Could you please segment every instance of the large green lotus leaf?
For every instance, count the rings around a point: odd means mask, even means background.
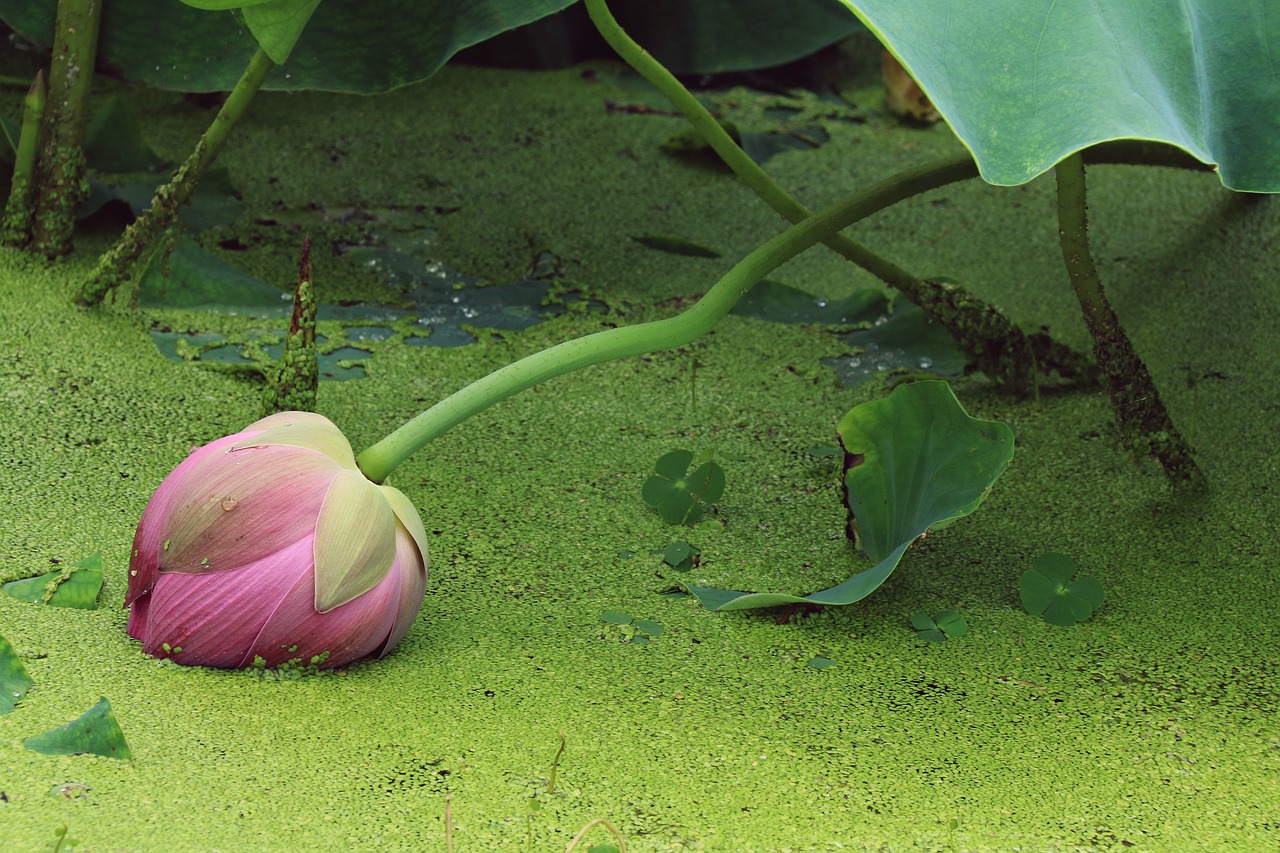
[[[1163,0],[1020,0],[1016,3],[981,0],[844,0],[899,58],[974,155],[985,180],[997,185],[1026,183],[1072,153],[1099,142],[1120,139],[1156,140],[1173,144],[1206,163],[1217,164],[1223,184],[1238,191],[1280,192],[1280,10],[1274,0],[1217,0],[1211,3],[1174,3]]]
[[[651,52],[675,74],[709,74],[766,67],[791,62],[847,37],[858,29],[836,0],[789,0],[785,3],[757,0],[633,0],[612,5],[618,21],[631,37]]]
[[[886,398],[856,406],[842,420],[837,430],[845,453],[845,489],[850,531],[857,545],[875,565],[832,588],[804,596],[775,593],[749,593],[690,586],[689,591],[711,610],[736,610],[796,603],[846,605],[866,597],[887,579],[911,544],[932,528],[943,526],[974,511],[1011,460],[1015,446],[1012,431],[1003,423],[974,419],[966,413],[945,381],[926,381],[899,386]]]
[[[572,0],[334,0],[318,5],[284,66],[275,69],[264,85],[265,89],[338,91],[371,93],[390,90],[430,77],[457,51],[566,7]],[[180,91],[228,91],[236,84],[258,44],[230,12],[198,10],[176,0],[114,0],[103,5],[98,62],[130,81]],[[50,45],[58,0],[0,0],[0,19],[24,38],[43,46]]]

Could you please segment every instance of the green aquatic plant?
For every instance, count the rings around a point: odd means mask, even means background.
[[[948,639],[965,636],[968,632],[968,625],[964,618],[957,610],[947,610],[932,616],[923,611],[917,612],[911,616],[910,621],[919,638],[929,642],[942,642]]]
[[[96,609],[98,597],[103,583],[103,562],[101,553],[95,553],[63,569],[28,578],[8,582],[3,585],[4,592],[20,600],[30,603],[42,603],[52,606],[89,610]]]
[[[1042,617],[1049,624],[1066,627],[1088,620],[1103,603],[1105,596],[1104,588],[1095,578],[1086,576],[1077,577],[1078,569],[1071,557],[1053,552],[1047,552],[1037,557],[1032,566],[1021,576],[1019,584],[1021,602],[1029,614]]]
[[[1010,16],[1005,9],[975,4],[961,13],[941,15],[929,0],[843,0],[911,72],[976,158],[965,177],[983,177],[995,184],[1018,185],[1053,167],[1057,177],[1060,244],[1067,272],[1093,340],[1093,364],[1041,331],[1028,334],[959,284],[919,278],[844,235],[831,235],[826,245],[900,291],[952,336],[970,366],[1022,393],[1038,392],[1040,377],[1054,371],[1067,380],[1102,383],[1109,393],[1123,443],[1136,454],[1154,457],[1174,483],[1197,483],[1201,479],[1188,443],[1176,429],[1147,370],[1105,294],[1089,249],[1085,211],[1085,163],[1129,163],[1218,171],[1228,188],[1253,192],[1279,192],[1277,98],[1268,69],[1269,45],[1280,37],[1280,23],[1264,14],[1259,0],[1223,16],[1188,7],[1157,16],[1119,0],[1102,2],[1037,0]],[[769,205],[793,222],[807,216],[807,209],[762,170],[697,98],[621,29],[603,0],[585,0],[590,16],[607,42],[676,106],[729,167]],[[1248,60],[1232,59],[1243,48]]]
[[[34,683],[22,663],[11,643],[0,635],[0,714],[9,713],[20,703]]]
[[[972,418],[964,410],[945,381],[925,381],[901,385],[886,398],[855,406],[841,421],[838,430],[844,455],[844,490],[848,515],[847,532],[857,548],[874,564],[834,587],[807,595],[729,590],[690,585],[688,589],[707,609],[736,610],[791,604],[847,605],[868,596],[887,580],[911,545],[927,534],[975,511],[1011,459],[1014,451],[1013,432],[1003,423]]]
[[[658,623],[651,620],[636,618],[629,614],[621,611],[606,611],[601,617],[602,621],[622,628],[622,642],[639,645],[646,644],[653,638],[663,633],[663,627]]]
[[[660,552],[664,564],[677,571],[684,572],[690,571],[699,564],[701,552],[698,548],[684,541],[674,541],[666,549]]]
[[[32,750],[45,755],[93,754],[116,759],[128,760],[132,757],[124,735],[115,717],[110,702],[103,697],[90,709],[73,721],[24,740],[23,745]]]
[[[667,524],[694,525],[703,518],[706,506],[719,500],[725,488],[725,476],[722,467],[715,461],[713,452],[705,452],[696,456],[688,450],[674,450],[662,456],[655,464],[655,473],[646,480],[641,491],[644,502],[655,509]]]

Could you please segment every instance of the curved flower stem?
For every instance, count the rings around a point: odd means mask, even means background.
[[[1081,155],[1077,152],[1056,165],[1060,244],[1071,282],[1080,303],[1086,324],[1094,340],[1094,354],[1111,399],[1121,436],[1131,451],[1151,453],[1158,460],[1172,481],[1193,481],[1199,477],[1190,448],[1175,428],[1144,363],[1138,356],[1105,295],[1088,243],[1087,230],[1085,167]]]
[[[908,300],[926,310],[954,338],[971,366],[1024,394],[1035,388],[1038,371],[1054,371],[1064,378],[1089,383],[1096,381],[1096,371],[1085,357],[1053,339],[1044,331],[1026,334],[995,307],[978,298],[961,285],[920,279],[843,234],[833,234],[823,242],[830,248],[905,295]],[[713,116],[666,68],[627,35],[608,10],[605,0],[585,0],[586,8],[597,29],[619,56],[670,100],[736,175],[777,212],[793,223],[812,215],[808,209],[782,188],[745,153]],[[1177,166],[1200,169],[1210,169],[1172,146],[1122,142],[1099,145],[1088,152],[1089,161]],[[975,166],[970,177],[979,177]]]
[[[122,236],[100,260],[91,277],[74,296],[74,303],[89,306],[98,305],[109,291],[131,278],[137,263],[149,246],[163,234],[177,217],[179,208],[189,200],[202,176],[215,160],[227,141],[231,130],[244,113],[275,64],[263,49],[259,47],[220,110],[189,156],[175,172],[168,183],[158,188],[150,207],[128,227]]]
[[[905,171],[872,186],[823,211],[809,217],[766,242],[732,268],[694,305],[677,316],[634,326],[611,329],[555,345],[502,368],[448,396],[360,454],[356,460],[366,476],[379,484],[407,457],[449,429],[487,407],[518,392],[552,378],[605,361],[681,346],[705,334],[759,281],[788,260],[853,223],[899,201],[973,175],[976,168],[967,153]]]

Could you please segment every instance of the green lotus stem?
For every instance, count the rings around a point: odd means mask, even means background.
[[[223,149],[232,129],[245,112],[270,71],[275,65],[265,51],[259,48],[209,127],[201,137],[192,153],[175,172],[169,182],[158,189],[149,208],[128,227],[120,239],[100,260],[94,272],[73,298],[76,303],[88,306],[99,305],[107,293],[133,276],[137,264],[144,252],[176,219],[179,208],[189,200],[202,176]]]
[[[39,144],[40,128],[47,97],[47,87],[42,69],[37,74],[25,98],[23,119],[9,195],[0,229],[0,243],[8,247],[19,248],[28,244],[31,240],[34,217],[33,201],[34,179]]]
[[[996,308],[977,298],[961,285],[920,279],[844,234],[833,234],[823,242],[830,248],[905,295],[908,300],[924,309],[949,332],[964,354],[968,364],[1024,394],[1036,384],[1037,368],[1055,371],[1064,378],[1090,382],[1095,378],[1089,360],[1042,332],[1027,335]],[[732,171],[778,213],[793,223],[809,217],[812,212],[777,184],[731,137],[707,109],[662,65],[624,32],[602,0],[586,0],[587,11],[603,37],[631,67],[643,76],[676,106]],[[967,177],[979,177],[976,163]]]
[[[35,210],[30,247],[50,258],[65,255],[71,251],[76,214],[89,191],[85,170],[83,140],[96,55],[102,0],[59,0],[53,42],[47,107],[43,119],[42,141],[36,171]]]
[[[1122,438],[1132,451],[1154,455],[1172,481],[1194,481],[1200,477],[1189,447],[1175,428],[1145,364],[1137,354],[1106,296],[1088,244],[1085,167],[1082,156],[1077,152],[1055,166],[1058,196],[1058,213],[1060,244],[1071,282],[1081,306],[1086,325],[1094,339],[1094,354],[1109,394]]]
[[[408,456],[462,421],[517,392],[566,373],[611,360],[685,345],[709,331],[754,285],[786,261],[851,224],[905,198],[969,177],[974,167],[967,153],[904,171],[798,223],[756,249],[721,278],[698,302],[677,316],[634,326],[611,329],[555,345],[497,370],[447,397],[360,454],[356,462],[373,482],[381,482]]]
[[[628,35],[613,17],[604,0],[585,0],[586,9],[601,35],[623,60],[659,90],[686,118],[732,171],[772,208],[790,222],[797,223],[813,213],[787,192],[750,158],[711,114],[667,69]],[[835,251],[916,301],[912,295],[921,280],[846,235],[835,234],[823,242]]]

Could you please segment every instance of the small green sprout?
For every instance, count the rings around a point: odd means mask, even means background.
[[[1101,584],[1093,577],[1079,577],[1072,580],[1079,570],[1071,558],[1058,553],[1046,552],[1037,557],[1032,567],[1022,575],[1020,582],[1020,595],[1023,606],[1032,616],[1042,616],[1049,624],[1066,627],[1088,620],[1103,603],[1105,592]]]
[[[664,455],[655,464],[655,474],[650,476],[644,484],[642,494],[644,501],[658,512],[666,523],[693,525],[703,518],[706,504],[713,503],[722,496],[725,485],[724,471],[714,460],[712,450],[695,457],[691,451],[675,450]]]
[[[919,638],[931,642],[942,642],[950,638],[959,638],[968,633],[968,626],[962,615],[957,611],[951,609],[940,613],[935,617],[931,617],[924,611],[917,612],[910,619],[912,626],[916,631]]]
[[[651,620],[643,619],[636,619],[629,614],[618,611],[606,611],[601,617],[604,622],[619,626],[622,630],[621,642],[633,644],[646,644],[653,638],[661,634],[664,630],[661,625]]]
[[[687,572],[698,566],[700,561],[700,550],[686,542],[676,540],[661,553],[664,564],[677,571]]]

